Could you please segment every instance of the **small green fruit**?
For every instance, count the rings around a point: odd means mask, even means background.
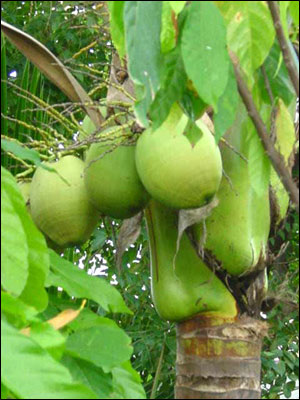
[[[86,167],[84,179],[88,195],[90,200],[100,213],[116,218],[130,218],[144,208],[150,198],[142,184],[137,173],[135,163],[135,146],[123,146],[121,145],[114,149],[111,146],[100,143],[92,145],[87,152],[85,161]]]
[[[84,184],[83,175],[84,169],[84,165],[83,161],[73,156],[68,156],[61,158],[57,163],[46,164],[56,170],[57,173],[48,171],[40,167],[36,171],[32,180],[30,192],[30,207],[32,218],[40,230],[55,243],[62,247],[69,247],[81,244],[87,241],[99,221],[99,215],[93,206],[89,201]]]
[[[209,202],[217,192],[222,176],[222,163],[220,153],[213,136],[205,124],[199,120],[189,128],[188,119],[182,112],[179,106],[175,105],[167,119],[156,131],[149,129],[142,134],[138,141],[136,151],[136,164],[138,173],[145,188],[154,199],[171,208],[180,209],[198,208]]]

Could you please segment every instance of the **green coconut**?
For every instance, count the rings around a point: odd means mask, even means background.
[[[22,195],[26,205],[28,212],[30,212],[30,190],[31,182],[29,181],[25,181],[23,182],[19,182],[18,185],[20,189],[20,191]]]
[[[267,254],[267,246],[270,227],[269,181],[262,183],[261,192],[257,193],[252,185],[250,165],[242,156],[249,158],[249,135],[256,135],[254,128],[249,122],[249,117],[243,105],[238,108],[236,120],[224,137],[236,152],[224,144],[220,144],[224,170],[227,174],[223,178],[217,195],[219,202],[218,206],[214,208],[205,222],[206,228],[205,240],[203,240],[203,224],[195,224],[192,229],[194,233],[194,238],[197,243],[204,242],[204,249],[214,259],[230,274],[236,276],[248,273],[254,269],[258,263],[264,264]]]
[[[218,190],[222,176],[222,164],[220,152],[211,133],[205,124],[200,120],[193,124],[188,123],[188,119],[176,103],[166,121],[156,130],[149,129],[143,132],[137,143],[136,152],[136,164],[138,173],[145,188],[154,199],[171,208],[180,209],[198,208],[210,202]]]
[[[87,241],[99,221],[99,214],[89,201],[83,179],[84,165],[83,161],[74,156],[65,156],[55,163],[46,164],[56,169],[57,173],[51,172],[41,167],[37,168],[32,180],[30,191],[30,207],[32,218],[40,230],[55,243],[61,247],[69,247],[82,244]]]
[[[136,170],[135,159],[135,146],[123,145],[114,148],[112,144],[109,145],[101,143],[96,143],[91,146],[87,152],[85,162],[86,166],[84,179],[88,195],[90,200],[101,214],[122,219],[131,217],[143,209],[149,200],[149,196],[142,184]]]

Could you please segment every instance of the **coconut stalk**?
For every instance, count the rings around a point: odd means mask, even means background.
[[[266,334],[267,327],[265,323],[251,318],[238,318],[233,321],[229,319],[216,318],[208,315],[199,315],[191,319],[177,324],[177,350],[175,399],[261,399],[260,378],[261,364],[260,357],[262,342],[262,337]]]

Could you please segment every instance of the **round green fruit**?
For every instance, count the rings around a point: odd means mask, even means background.
[[[167,119],[157,130],[149,129],[143,132],[137,143],[136,152],[136,164],[138,173],[145,188],[154,199],[171,208],[180,209],[198,208],[210,202],[218,190],[222,176],[222,164],[220,152],[211,133],[205,124],[200,120],[194,124],[188,123],[188,119],[182,112],[179,106],[175,105]]]
[[[20,191],[25,202],[27,210],[30,212],[30,192],[31,182],[27,181],[25,182],[19,182],[18,185],[20,189]]]
[[[86,166],[84,180],[89,198],[100,213],[109,216],[122,219],[131,217],[143,209],[149,200],[149,196],[142,184],[137,173],[135,163],[135,146],[125,146],[121,145],[115,148],[110,145],[105,145],[102,143],[98,143],[92,145],[87,152],[85,162]]]
[[[99,215],[93,206],[89,201],[83,179],[84,165],[83,161],[74,156],[65,156],[55,163],[47,163],[47,166],[55,169],[57,173],[38,167],[33,177],[30,190],[30,206],[32,218],[40,230],[55,243],[62,247],[69,247],[82,244],[87,241],[99,221]]]

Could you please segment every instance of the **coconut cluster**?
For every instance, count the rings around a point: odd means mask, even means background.
[[[197,208],[209,202],[218,190],[222,174],[222,166],[220,153],[212,135],[206,126],[202,122],[197,123],[197,137],[195,141],[194,132],[189,132],[188,119],[183,113],[179,106],[175,105],[165,123],[157,130],[148,129],[141,134],[136,145],[123,145],[113,139],[106,143],[93,143],[86,153],[84,161],[74,156],[65,156],[55,163],[45,164],[56,172],[38,166],[30,185],[22,188],[26,201],[30,198],[30,212],[35,223],[49,240],[62,248],[81,244],[88,240],[99,221],[100,216],[125,219],[133,216],[147,206],[148,201],[152,198],[173,209]],[[90,132],[95,130],[93,124],[84,121]]]

